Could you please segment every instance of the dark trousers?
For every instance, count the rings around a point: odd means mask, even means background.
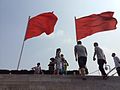
[[[120,76],[120,67],[118,67],[116,68],[118,76]]]
[[[105,60],[101,59],[98,59],[98,61],[99,69],[101,73],[103,76],[107,74],[106,73],[103,67],[104,63],[105,65]]]
[[[80,70],[81,68],[85,68],[86,67],[87,57],[86,57],[80,56],[82,57],[78,57],[78,62]]]

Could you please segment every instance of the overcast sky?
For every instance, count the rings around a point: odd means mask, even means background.
[[[68,70],[78,69],[78,65],[74,57],[74,46],[76,43],[74,16],[79,17],[87,16],[93,14],[98,14],[102,12],[109,11],[113,11],[115,12],[114,17],[118,20],[117,29],[112,31],[102,32],[89,36],[83,39],[82,38],[83,45],[85,45],[88,51],[88,59],[87,66],[90,72],[94,71],[98,69],[97,62],[92,60],[93,55],[94,51],[93,43],[98,42],[100,47],[104,50],[107,60],[108,64],[113,68],[114,67],[114,63],[111,56],[111,53],[114,52],[120,57],[120,29],[120,25],[119,23],[120,19],[120,15],[119,11],[120,9],[119,4],[119,0],[0,0],[0,69],[9,69],[9,70],[18,68],[17,67],[17,66],[24,37],[26,29],[28,18],[30,16],[32,17],[37,15],[41,13],[47,12],[54,11],[54,13],[58,18],[58,20],[55,26],[55,32],[48,36],[45,34],[43,34],[37,37],[30,39],[26,40],[25,43],[19,69],[26,69],[30,70],[32,68],[31,67],[35,66],[37,62],[40,62],[41,64],[42,69],[48,69],[48,64],[50,60],[49,61],[50,58],[55,56],[55,50],[60,47],[61,48],[64,55],[69,64]]]

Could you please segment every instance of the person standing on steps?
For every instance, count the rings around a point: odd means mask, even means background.
[[[49,68],[49,74],[54,74],[55,70],[55,58],[53,57],[51,58],[50,59],[50,63],[48,64]]]
[[[62,66],[62,74],[65,75],[63,74],[67,75],[67,68],[69,65],[66,59],[65,59],[63,54],[61,54]]]
[[[57,48],[56,51],[55,61],[56,65],[56,74],[58,75],[62,73],[62,66],[61,53],[61,48]]]

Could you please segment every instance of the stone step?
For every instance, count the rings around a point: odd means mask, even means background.
[[[120,77],[116,76],[112,77],[110,77],[106,80],[103,80],[101,76],[87,76],[87,80],[82,80],[82,78],[78,75],[63,75],[65,76],[61,75],[38,75],[30,74],[32,75],[22,74],[23,75],[16,74],[18,75],[12,74],[1,74],[0,77],[0,90],[120,90]]]

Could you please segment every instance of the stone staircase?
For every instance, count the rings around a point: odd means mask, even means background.
[[[103,80],[102,77],[98,76],[87,76],[87,80],[82,80],[80,76],[78,75],[42,75],[26,74],[0,74],[0,90],[120,90],[120,77],[116,76],[112,77],[110,77],[106,80]]]

